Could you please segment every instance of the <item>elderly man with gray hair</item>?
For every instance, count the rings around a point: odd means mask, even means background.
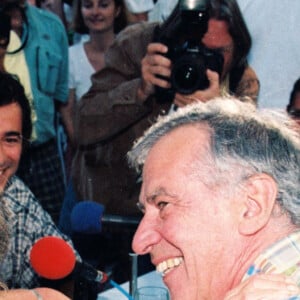
[[[300,299],[299,287],[300,279],[300,191],[299,187],[300,171],[300,137],[291,119],[285,114],[270,110],[258,111],[253,105],[230,98],[220,98],[204,103],[192,104],[158,120],[136,143],[128,155],[130,164],[142,171],[142,187],[138,205],[144,214],[133,241],[133,250],[140,255],[149,253],[153,264],[162,275],[164,282],[170,290],[171,300],[234,299]]]

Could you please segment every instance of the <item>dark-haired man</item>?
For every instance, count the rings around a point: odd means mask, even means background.
[[[28,188],[15,174],[18,168],[20,158],[22,151],[28,150],[32,127],[31,122],[31,114],[30,107],[23,88],[20,83],[9,74],[0,73],[0,175],[1,205],[7,210],[6,221],[9,227],[10,239],[7,253],[0,266],[0,278],[7,284],[9,288],[32,288],[40,285],[38,276],[31,267],[29,259],[32,246],[38,239],[47,236],[59,236],[70,242],[70,240],[61,234],[54,224],[50,216],[41,206]]]
[[[57,221],[65,189],[65,181],[61,156],[57,144],[57,129],[55,125],[57,120],[57,111],[63,112],[64,104],[67,100],[68,94],[68,43],[66,31],[62,23],[56,15],[31,5],[25,0],[3,0],[1,3],[2,10],[11,16],[12,29],[17,32],[22,41],[22,45],[30,77],[30,86],[33,97],[33,108],[36,118],[33,123],[34,131],[33,141],[30,146],[31,150],[26,155],[22,157],[18,171],[18,174],[22,179],[31,189],[45,210],[49,212],[53,219]],[[19,53],[9,55],[12,61]]]

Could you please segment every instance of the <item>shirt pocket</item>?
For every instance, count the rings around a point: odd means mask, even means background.
[[[41,92],[51,95],[55,93],[57,81],[58,81],[59,71],[62,60],[62,57],[54,52],[44,47],[40,46],[37,50],[37,69],[38,87]]]

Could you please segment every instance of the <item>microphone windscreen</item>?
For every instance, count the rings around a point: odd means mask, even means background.
[[[82,201],[75,205],[71,213],[71,227],[74,232],[90,234],[94,234],[102,232],[102,224],[101,219],[104,212],[104,206],[100,204],[93,201]]]
[[[69,244],[61,238],[52,236],[48,236],[40,239],[34,244],[31,250],[30,257],[30,261],[31,265],[37,274],[42,277],[48,279],[54,280],[63,278],[67,276],[72,272],[75,267],[76,262],[76,258],[73,250]]]

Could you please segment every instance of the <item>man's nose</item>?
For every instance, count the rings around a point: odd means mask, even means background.
[[[132,246],[134,252],[140,255],[143,255],[148,253],[152,250],[153,246],[157,244],[161,240],[161,236],[159,231],[157,229],[157,225],[154,219],[144,215],[144,216],[139,225],[133,239]]]

